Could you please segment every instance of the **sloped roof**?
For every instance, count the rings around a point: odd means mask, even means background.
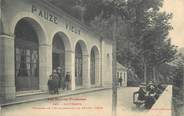
[[[117,63],[117,70],[122,70],[126,71],[126,67],[123,66],[123,65],[118,62]]]

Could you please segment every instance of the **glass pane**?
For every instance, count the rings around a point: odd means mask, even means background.
[[[30,57],[26,57],[26,63],[30,63],[31,62],[31,58]]]
[[[28,62],[26,65],[26,69],[29,70],[30,70],[30,64]]]
[[[20,54],[20,52],[19,48],[16,48],[16,54]]]
[[[26,51],[26,56],[30,56],[30,50],[28,48]]]
[[[16,55],[16,62],[20,62],[20,57],[21,59],[20,55]]]
[[[26,76],[31,76],[31,73],[29,69],[31,68],[27,69],[27,73],[28,75]]]
[[[32,59],[32,63],[36,63],[38,58],[37,53],[37,51],[33,51],[31,59]]]
[[[37,74],[36,75],[37,71],[36,72],[37,68],[37,65],[36,64],[32,64],[32,66],[31,71],[32,69],[31,73],[32,71],[32,76],[36,76]]]
[[[32,51],[33,51],[32,49],[39,49],[38,48],[38,41],[37,34],[33,27],[31,26],[32,24],[27,21],[23,19],[22,20],[18,22],[15,28],[15,33],[14,31],[15,37],[15,48],[16,46],[15,53],[15,74],[16,72],[15,82],[16,90],[19,91],[25,91],[29,90],[38,89],[39,84],[39,78],[34,78],[36,77],[32,76],[32,71],[34,68],[34,66],[32,70],[32,59],[36,59],[38,58],[34,58],[34,55],[35,54],[37,54],[39,53],[35,50],[35,53],[33,54]],[[35,70],[34,72],[36,72]]]

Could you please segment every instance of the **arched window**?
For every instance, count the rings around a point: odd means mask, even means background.
[[[95,83],[95,77],[96,73],[95,68],[96,66],[95,53],[93,49],[91,51],[91,56],[90,60],[91,58],[90,63],[90,80],[92,85],[96,84]]]
[[[82,49],[80,44],[78,42],[75,49],[75,82],[76,86],[82,86],[83,82],[82,84],[82,72],[83,68],[82,65],[83,61],[82,56]]]
[[[38,39],[37,34],[31,24],[27,20],[21,19],[17,24],[15,30],[15,79],[16,89],[17,91],[34,90],[39,89],[39,62],[38,43]]]
[[[59,83],[59,87],[61,88],[64,88],[64,84],[65,70],[65,48],[64,43],[62,39],[63,38],[58,35],[60,34],[56,34],[53,39],[52,52],[52,67],[53,69],[57,69],[59,72],[58,71],[59,75],[59,81],[58,79]]]
[[[56,34],[54,37],[53,41],[52,52],[52,65],[53,69],[57,69],[55,68],[60,67],[62,68],[62,72],[64,73],[65,65],[65,49],[64,44],[62,40],[62,38],[60,38],[59,34]]]

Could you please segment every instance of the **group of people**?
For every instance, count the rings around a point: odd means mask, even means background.
[[[151,81],[146,87],[144,84],[140,84],[140,87],[138,91],[137,90],[138,96],[138,100],[143,101],[144,106],[146,109],[150,109],[155,102],[158,98],[162,92],[164,88],[163,87],[161,84],[155,85],[157,84],[153,84]]]
[[[71,85],[70,73],[68,72],[67,71],[66,76],[64,76],[62,75],[62,71],[61,67],[56,67],[58,68],[54,69],[52,73],[49,77],[48,84],[47,82],[48,86],[48,89],[50,94],[59,94],[59,88],[63,89],[64,90],[69,90]]]

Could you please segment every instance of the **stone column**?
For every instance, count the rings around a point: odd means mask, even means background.
[[[66,50],[65,53],[65,74],[68,72],[70,72],[71,80],[71,90],[75,90],[75,52],[71,50]]]
[[[0,91],[1,100],[11,100],[15,98],[15,68],[15,64],[14,45],[14,37],[12,36],[7,35],[3,34],[5,35],[0,35],[0,87],[1,93]]]
[[[52,50],[50,45],[46,44],[40,44],[39,47],[39,86],[40,90],[46,91],[47,89],[48,91],[47,82],[49,78],[49,76],[52,72]]]
[[[82,63],[83,67],[82,74],[83,82],[83,86],[86,88],[90,88],[90,59],[89,55],[83,55],[82,59],[83,57],[83,65]]]

